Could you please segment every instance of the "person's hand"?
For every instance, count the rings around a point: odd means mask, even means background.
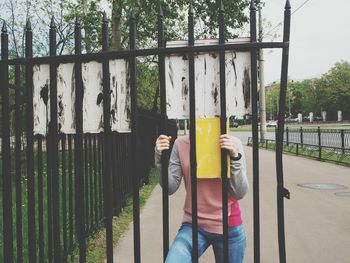
[[[170,146],[170,144],[171,136],[161,135],[157,138],[155,148],[155,151],[160,155],[161,155],[163,150],[168,150]]]
[[[238,149],[240,145],[240,141],[236,138],[227,134],[223,134],[225,135],[221,135],[219,140],[220,148],[228,150],[229,155],[232,157],[238,157]]]

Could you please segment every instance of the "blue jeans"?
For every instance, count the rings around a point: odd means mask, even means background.
[[[168,253],[165,263],[192,263],[192,224],[187,223],[183,223]],[[242,263],[246,246],[246,236],[245,231],[243,225],[228,228],[229,242],[229,263]],[[223,263],[223,235],[221,234],[210,233],[198,228],[198,255],[201,256],[210,245],[212,245],[215,257],[215,263]]]

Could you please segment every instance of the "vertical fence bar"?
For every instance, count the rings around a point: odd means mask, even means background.
[[[111,135],[110,112],[110,85],[109,60],[103,60],[103,101],[104,123],[104,148],[105,146],[104,163],[105,195],[105,224],[106,228],[107,256],[107,263],[113,263],[113,231],[112,227],[113,215],[113,187],[111,169]],[[102,50],[107,51],[109,47],[108,38],[109,38],[108,31],[108,22],[107,17],[105,12],[103,16],[102,31]]]
[[[46,193],[47,197],[47,232],[48,230],[47,241],[48,245],[47,246],[47,253],[48,261],[52,263],[52,256],[53,251],[52,246],[52,168],[51,170],[52,163],[51,148],[50,139],[51,137],[50,132],[46,132],[46,138],[45,145],[46,143],[47,164],[47,189]],[[46,109],[48,112],[48,106],[46,103]],[[46,116],[47,121],[48,120],[48,116]]]
[[[286,143],[288,147],[289,145],[289,130],[287,126],[286,128]]]
[[[345,130],[341,129],[341,142],[342,154],[345,154],[345,142],[344,135],[344,131]]]
[[[134,53],[131,53],[130,60],[130,85],[131,93],[130,91],[131,99],[131,127],[132,133],[131,144],[131,162],[135,162],[131,166],[132,181],[133,201],[133,216],[134,238],[134,263],[141,263],[140,246],[140,221],[139,194],[139,181],[137,165],[138,164],[137,145],[137,131],[137,118],[138,114],[137,107],[137,96],[136,73],[136,57]],[[136,19],[134,11],[133,11],[130,18],[130,52],[135,51],[136,47]]]
[[[253,148],[253,192],[254,226],[254,263],[260,263],[260,215],[259,192],[259,151],[258,128],[257,109],[258,111],[257,100],[258,97],[257,92],[257,50],[253,48],[251,50],[251,86],[252,120],[252,126]],[[256,10],[255,1],[251,0],[250,11],[250,31],[251,43],[257,43],[256,15]]]
[[[49,143],[52,145],[51,150],[52,161],[51,165],[52,173],[52,214],[53,232],[54,254],[54,262],[61,262],[60,232],[60,223],[59,216],[60,218],[59,207],[59,188],[58,159],[58,145],[57,122],[57,68],[55,62],[51,62],[50,65],[50,123],[49,127],[51,136],[50,137],[51,141]],[[53,17],[50,25],[50,57],[56,57],[56,25]]]
[[[110,140],[111,146],[111,165],[112,181],[113,189],[112,193],[113,197],[113,200],[115,200],[113,208],[113,215],[117,215],[117,208],[119,205],[120,200],[118,200],[118,186],[117,175],[116,170],[117,172],[116,162],[116,158],[117,154],[115,144],[115,135],[113,131],[111,134],[111,142]]]
[[[319,150],[318,152],[319,154],[318,159],[321,160],[322,158],[322,149],[321,134],[321,130],[319,126],[317,130],[318,134],[318,146]]]
[[[75,173],[75,197],[76,227],[77,234],[78,238],[79,248],[79,263],[86,263],[86,253],[85,230],[84,202],[84,188],[83,161],[83,93],[82,70],[82,66],[79,58],[75,64],[75,85],[76,99],[75,103],[76,125],[76,135],[74,141],[75,159],[74,157],[75,165],[74,163]],[[81,25],[79,20],[77,17],[75,24],[75,55],[81,55]]]
[[[285,109],[286,93],[288,77],[288,70],[289,50],[289,46],[283,48],[282,55],[281,83],[280,90],[278,120],[278,130],[276,142],[276,164],[277,186],[277,210],[278,230],[279,252],[279,258],[281,263],[286,263],[285,237],[284,214],[284,198],[289,198],[289,191],[284,188],[283,175],[283,161],[282,157],[283,147],[283,139],[285,116]],[[283,43],[289,43],[290,33],[291,8],[289,0],[286,1],[284,16],[284,20]]]
[[[99,219],[102,219],[103,217],[103,198],[102,194],[103,192],[102,173],[103,166],[102,161],[102,151],[103,153],[102,146],[102,133],[101,133],[99,134],[98,135],[98,174],[99,192]]]
[[[33,122],[33,85],[32,72],[33,72],[31,63],[26,63],[26,76],[27,98],[27,114],[26,118],[27,124],[27,171],[28,180],[27,182],[28,190],[28,236],[29,258],[29,262],[36,262],[36,246],[35,205],[35,193],[34,170],[34,153]],[[26,27],[26,58],[32,58],[32,34],[31,25],[28,20]]]
[[[169,210],[168,187],[168,165],[167,158],[169,154],[169,151],[163,151],[162,156],[162,179],[163,185],[162,190],[163,224],[163,261],[165,261],[169,248]],[[159,57],[158,69],[159,73],[159,81],[160,99],[161,121],[161,134],[167,135],[168,131],[167,130],[166,98],[165,69],[165,58],[162,53]],[[164,33],[163,16],[163,10],[160,4],[158,14],[158,48],[161,49],[165,47]]]
[[[45,259],[44,244],[45,246],[44,239],[44,216],[43,197],[43,173],[42,152],[42,135],[39,135],[37,140],[38,144],[38,163],[37,161],[38,167],[38,218],[39,230],[38,235],[39,257],[39,263],[43,263]]]
[[[21,126],[22,118],[22,113],[21,109],[22,101],[21,99],[22,93],[20,81],[20,65],[17,64],[15,67],[15,144],[15,168],[16,190],[16,230],[17,262],[23,262],[23,245],[22,222],[22,187],[21,180],[22,176],[21,163],[21,142],[22,124]]]
[[[94,225],[94,215],[93,192],[94,188],[93,187],[93,172],[92,167],[93,169],[92,162],[92,135],[90,132],[88,135],[88,152],[89,158],[88,156],[89,170],[89,178],[90,183],[89,187],[90,197],[90,221],[91,229],[93,229]]]
[[[61,134],[61,138],[62,164],[62,214],[63,212],[62,216],[63,244],[63,261],[65,262],[67,259],[67,208],[67,199],[66,192],[67,194],[66,188],[67,184],[66,179],[66,134]]]
[[[83,133],[84,143],[83,149],[84,155],[84,173],[83,171],[84,177],[84,181],[85,185],[84,188],[85,208],[85,213],[86,231],[88,235],[90,223],[89,216],[89,195],[88,197],[89,190],[89,186],[88,167],[88,148],[87,137],[87,133]]]
[[[68,186],[69,209],[69,250],[70,252],[73,247],[73,183],[72,164],[72,135],[68,133],[68,183],[69,181]]]
[[[12,211],[12,187],[11,183],[10,144],[10,121],[9,116],[10,112],[9,105],[9,81],[8,58],[8,36],[6,23],[4,22],[2,29],[1,38],[1,80],[2,110],[2,174],[3,180],[2,184],[3,200],[3,245],[4,253],[3,253],[5,261],[10,263],[13,262],[13,242]]]
[[[191,174],[191,180],[192,202],[192,263],[198,263],[198,224],[197,201],[197,171],[196,148],[196,122],[195,87],[195,71],[194,54],[192,51],[189,55],[189,80],[190,102],[190,152]],[[188,46],[194,46],[194,12],[192,3],[189,8],[188,17]]]
[[[223,228],[223,262],[229,262],[228,237],[228,194],[227,159],[228,153],[226,149],[221,149],[221,167],[222,189],[222,206]],[[220,107],[221,111],[220,126],[222,135],[227,133],[227,127],[226,104],[226,78],[225,55],[225,50],[220,50],[219,54],[220,76]],[[222,0],[220,4],[219,15],[219,43],[224,45],[225,41],[225,13],[224,8]]]
[[[303,146],[303,140],[304,142],[303,133],[303,127],[300,127],[300,143],[302,148]]]
[[[296,154],[298,157],[299,153],[299,143],[296,143]]]
[[[115,211],[118,217],[123,207],[122,202],[122,197],[123,199],[122,190],[122,179],[123,175],[122,168],[120,160],[120,156],[124,154],[124,153],[120,151],[120,140],[118,134],[118,132],[115,132],[113,138],[113,145],[115,152],[114,158],[115,170],[118,171],[114,176],[116,184],[114,187],[115,191],[116,191],[115,196],[116,199],[118,203],[115,205],[116,211]]]
[[[100,210],[99,208],[100,215],[100,219],[103,219],[103,213],[104,215],[103,206],[103,183],[102,179],[103,169],[103,148],[102,137],[102,133],[100,133],[98,137],[98,161],[99,165],[98,169],[99,173],[99,181],[98,179],[99,186],[100,192],[99,190]]]
[[[95,204],[94,208],[95,212],[95,221],[96,227],[98,224],[98,192],[97,183],[98,179],[97,174],[97,161],[96,136],[98,135],[94,134],[93,139],[93,157],[94,177],[94,196]]]

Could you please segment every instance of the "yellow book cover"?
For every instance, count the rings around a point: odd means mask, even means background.
[[[220,134],[220,118],[212,118],[196,119],[196,148],[197,170],[197,178],[204,178],[208,179],[213,178],[221,178],[221,152],[219,142]],[[228,177],[230,177],[230,160],[228,155],[228,170]],[[229,133],[229,126],[227,121],[227,133]]]

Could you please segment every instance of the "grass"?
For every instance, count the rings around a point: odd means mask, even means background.
[[[249,125],[242,125],[237,128],[231,128],[231,131],[237,131],[241,132],[252,131],[252,127],[249,123]],[[275,132],[275,128],[273,127],[267,127],[267,131],[270,132]]]
[[[106,233],[104,227],[87,240],[87,263],[101,263],[105,261],[106,255]],[[123,234],[127,231],[129,226],[132,221],[133,217],[133,208],[132,196],[127,198],[126,205],[123,210],[119,217],[113,217],[113,243],[115,247]],[[140,206],[142,210],[147,200],[151,194],[154,188],[158,182],[158,177],[155,169],[152,169],[150,175],[149,180],[149,184],[144,185],[139,191],[140,197]],[[74,252],[74,258],[73,262],[78,262],[79,258],[79,251],[76,249]]]
[[[12,189],[12,205],[13,239],[13,248],[14,260],[17,261],[17,238],[16,240],[17,232],[16,223],[19,219],[22,223],[22,247],[23,259],[26,263],[28,259],[28,242],[29,244],[28,235],[28,187],[26,175],[26,167],[25,152],[23,152],[21,170],[22,175],[21,180],[21,188],[22,218],[17,218],[16,207],[17,200],[16,197],[14,154],[12,152],[11,157]],[[43,229],[44,251],[44,258],[48,257],[47,253],[48,239],[48,213],[47,206],[48,208],[47,191],[47,182],[46,153],[43,151],[42,160],[42,167],[43,171],[42,176],[42,181],[43,211]],[[39,206],[38,193],[39,177],[37,171],[37,157],[36,153],[34,157],[35,163],[34,181],[35,197],[35,227],[37,250],[37,258],[38,254],[39,222],[39,217],[38,210]],[[63,220],[62,205],[62,195],[63,191],[62,174],[62,167],[60,164],[59,169],[59,199],[60,209],[60,238],[62,247],[63,249],[63,228],[62,224]],[[0,187],[1,185],[0,204],[0,259],[3,258],[3,207],[2,197],[3,199],[2,190],[2,180],[1,178]],[[68,172],[68,156],[67,154],[66,181],[66,189],[67,225],[66,223],[67,231],[67,237],[68,235],[69,224],[68,209],[69,205],[68,192],[69,187]],[[2,171],[2,162],[0,162],[0,171]],[[62,161],[62,155],[58,156]],[[73,187],[73,196],[74,194],[74,185]]]

